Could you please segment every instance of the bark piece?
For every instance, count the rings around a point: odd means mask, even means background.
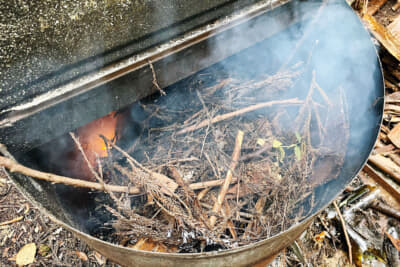
[[[394,35],[396,39],[400,40],[400,15],[398,15],[393,21],[392,23],[387,26],[387,29]]]
[[[394,179],[399,182],[400,182],[400,166],[399,166],[394,162],[392,160],[381,155],[371,155],[369,158],[369,162],[373,163],[374,165],[383,171],[388,174]]]
[[[371,16],[375,14],[387,1],[388,0],[373,0],[375,1],[371,1],[368,3],[367,14]]]
[[[388,136],[389,140],[398,148],[400,148],[400,123],[399,123],[389,132]]]

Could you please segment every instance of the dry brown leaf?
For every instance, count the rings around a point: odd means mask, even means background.
[[[363,19],[367,24],[368,27],[377,40],[396,58],[400,61],[400,41],[387,29],[381,24],[373,17],[368,14],[364,14]]]
[[[88,261],[88,259],[87,255],[83,252],[79,251],[75,251],[75,252],[79,259],[81,259],[83,261]]]
[[[399,41],[400,39],[400,16],[397,16],[391,24],[387,26],[387,28]]]
[[[314,236],[314,240],[318,243],[324,243],[322,242],[326,239],[324,238],[329,234],[325,231],[320,232],[322,233],[317,234]]]
[[[389,139],[395,146],[399,148],[400,146],[400,123],[398,123],[389,133],[388,135],[387,135]]]
[[[106,261],[105,257],[101,255],[101,254],[96,251],[94,252],[94,256],[96,260],[99,264],[99,265],[103,265],[107,262]]]
[[[36,251],[36,247],[35,243],[29,243],[25,245],[19,250],[19,251],[16,256],[16,264],[20,266],[21,266],[33,263],[35,258]]]
[[[8,256],[8,252],[10,248],[11,247],[6,247],[8,248],[4,248],[2,255],[3,258],[6,258]]]
[[[400,252],[400,239],[395,238],[387,232],[385,230],[385,233],[388,237],[396,249]]]
[[[177,251],[177,247],[173,246],[168,247],[165,245],[161,243],[157,242],[155,242],[146,238],[140,238],[138,242],[135,245],[127,246],[134,249],[147,251],[160,252],[175,252]]]

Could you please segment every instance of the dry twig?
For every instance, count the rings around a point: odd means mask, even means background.
[[[158,89],[161,94],[162,95],[166,95],[165,91],[160,87],[157,81],[156,74],[152,63],[150,62],[152,61],[148,61],[148,63],[152,72],[153,80],[153,82],[152,80],[154,86]]]
[[[140,194],[140,189],[134,187],[130,187],[128,192],[128,187],[124,186],[114,185],[103,185],[99,183],[95,182],[91,182],[79,179],[76,179],[49,173],[43,172],[26,167],[13,160],[0,156],[0,166],[7,168],[11,172],[15,172],[19,173],[39,179],[51,182],[52,183],[60,183],[71,186],[78,187],[93,189],[101,191],[105,190],[115,192],[125,192],[131,194]]]
[[[239,158],[244,134],[240,129],[236,137],[234,150],[232,156],[232,161],[223,184],[220,190],[217,200],[214,205],[212,211],[215,213],[219,213],[221,210],[222,204],[224,200],[226,194],[229,188],[229,186],[232,180],[233,173],[237,165]],[[211,227],[215,225],[217,217],[213,215],[210,218],[210,223]]]
[[[276,100],[257,104],[243,108],[233,112],[225,113],[227,114],[218,115],[210,120],[208,119],[204,120],[197,124],[192,126],[187,127],[177,132],[176,134],[179,135],[194,131],[212,124],[225,120],[259,109],[276,105],[296,105],[301,104],[304,102],[303,101],[296,98],[292,98],[294,99],[282,100]]]
[[[23,219],[23,216],[19,216],[19,217],[6,221],[0,223],[0,226],[2,226],[14,223],[19,221]]]
[[[336,210],[342,225],[343,230],[345,237],[348,248],[348,253],[349,257],[350,267],[352,264],[352,248],[351,244],[347,231],[346,223],[344,220],[339,208],[336,203],[336,201],[333,201],[333,204]]]

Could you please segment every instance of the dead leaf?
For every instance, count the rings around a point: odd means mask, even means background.
[[[24,206],[25,204],[25,209],[24,214],[26,214],[30,211],[30,207],[29,203],[25,203]]]
[[[385,233],[388,237],[396,249],[400,252],[400,239],[395,238],[387,232],[385,230]]]
[[[319,243],[324,243],[322,242],[326,239],[324,238],[329,234],[325,231],[322,231],[322,232],[314,236],[314,240]]]
[[[11,247],[6,247],[8,248],[4,248],[2,255],[3,258],[6,258],[8,256],[8,252],[10,248]]]
[[[96,259],[99,264],[100,265],[104,265],[106,261],[105,257],[101,255],[101,254],[96,251],[94,253],[95,260]]]
[[[150,251],[157,252],[175,252],[177,251],[177,247],[173,246],[168,247],[165,245],[161,243],[157,242],[155,242],[146,238],[141,238],[135,245],[127,246],[138,250]]]
[[[75,252],[79,259],[81,259],[83,261],[88,261],[88,259],[87,255],[83,252],[79,251],[75,251]]]
[[[327,181],[337,177],[338,176],[341,169],[342,162],[342,158],[339,157],[335,154],[326,154],[316,159],[313,163],[312,171],[309,182],[314,186],[323,184]]]
[[[19,250],[19,251],[16,256],[16,264],[21,266],[33,263],[35,258],[36,251],[36,247],[35,243],[29,243],[25,245]]]
[[[364,14],[363,19],[367,24],[368,27],[377,40],[397,59],[400,60],[400,41],[394,36],[392,32],[387,29],[381,24],[373,17],[368,14]]]
[[[399,148],[400,146],[400,123],[399,123],[390,131],[388,135],[387,135],[389,139],[395,146]]]

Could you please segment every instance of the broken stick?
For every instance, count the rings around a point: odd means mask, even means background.
[[[214,205],[212,211],[215,213],[220,213],[223,201],[231,183],[232,179],[233,173],[237,165],[239,158],[244,135],[243,131],[239,130],[236,137],[234,150],[232,156],[232,160],[230,166],[223,184],[220,190],[217,200]],[[210,218],[210,226],[212,227],[215,225],[217,218],[214,214]]]
[[[128,187],[124,186],[114,185],[109,185],[105,184],[104,187],[102,184],[95,182],[91,182],[79,179],[76,179],[43,172],[26,167],[22,165],[11,159],[0,156],[0,166],[7,168],[11,172],[16,172],[39,179],[51,182],[52,183],[60,183],[72,186],[93,189],[101,191],[108,190],[114,192],[126,192],[132,194],[140,194],[140,189],[132,187],[130,187],[128,192]]]

